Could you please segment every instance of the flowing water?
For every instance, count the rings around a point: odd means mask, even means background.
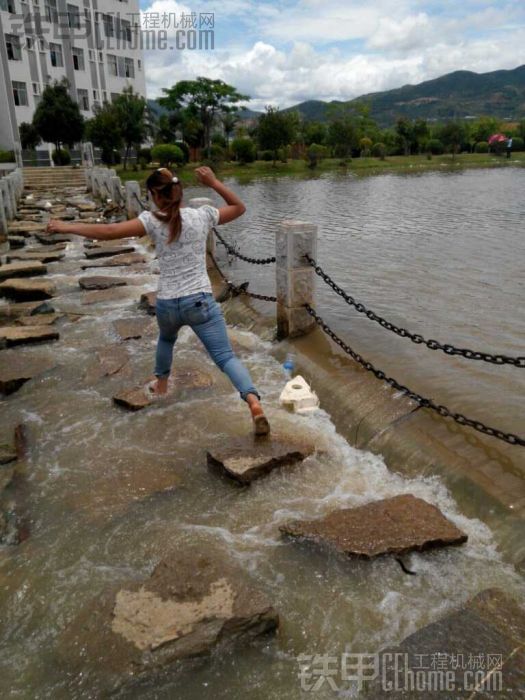
[[[268,596],[282,618],[278,635],[180,665],[118,697],[175,698],[183,700],[261,698],[284,700],[310,696],[300,688],[298,654],[367,653],[396,642],[492,585],[523,599],[523,581],[499,551],[497,534],[483,520],[483,503],[478,517],[466,516],[445,483],[437,476],[405,476],[388,471],[381,457],[350,447],[323,409],[309,418],[294,416],[277,407],[283,379],[277,345],[272,343],[272,319],[255,334],[237,328],[235,335],[243,358],[264,393],[273,427],[315,440],[317,452],[295,469],[278,471],[242,490],[213,477],[206,467],[206,450],[250,430],[249,416],[228,381],[213,366],[188,328],[179,335],[175,359],[179,367],[200,365],[216,379],[212,387],[129,414],[111,403],[114,392],[143,380],[151,371],[156,336],[126,342],[132,358],[124,375],[96,378],[96,350],[117,342],[113,321],[138,315],[135,302],[142,290],[156,288],[154,274],[102,271],[134,278],[129,298],[85,307],[77,287],[81,244],[69,245],[66,262],[49,265],[59,290],[55,308],[89,315],[61,325],[59,343],[15,350],[26,355],[47,353],[57,366],[3,401],[2,424],[6,430],[21,422],[27,426],[29,449],[19,487],[31,534],[20,546],[0,549],[0,696],[19,698],[101,698],[116,681],[100,661],[98,673],[82,678],[69,676],[63,636],[85,604],[113,584],[147,577],[161,558],[186,542],[199,542],[236,560]],[[237,234],[240,248],[258,256],[272,253],[275,223],[286,216],[313,221],[320,225],[319,260],[344,287],[399,323],[441,339],[517,354],[520,283],[517,251],[522,242],[517,220],[525,205],[518,198],[520,172],[360,179],[328,177],[305,182],[267,181],[240,187],[249,209],[249,218],[224,230]],[[392,558],[353,562],[280,538],[278,525],[289,518],[318,517],[331,510],[408,492],[435,504],[470,537],[463,547],[412,555],[405,562],[418,576],[406,576]],[[380,333],[363,325],[323,288],[319,288],[319,310],[374,360],[388,360],[391,373],[426,389],[438,377],[444,402],[453,400],[510,430],[518,428],[519,370],[466,367],[419,348],[420,361],[395,337],[380,341]],[[270,271],[249,269],[253,289],[273,293]],[[326,687],[314,697],[335,697]],[[243,278],[244,268],[233,267],[237,280]]]

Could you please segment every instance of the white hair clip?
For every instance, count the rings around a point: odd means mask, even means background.
[[[172,182],[174,183],[178,183],[179,181],[179,180],[177,176],[173,176],[175,177],[172,177]]]

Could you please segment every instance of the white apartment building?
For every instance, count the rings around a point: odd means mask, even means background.
[[[20,146],[18,127],[22,122],[30,122],[45,86],[65,76],[69,80],[71,97],[78,102],[81,112],[86,119],[94,116],[93,107],[113,100],[127,85],[146,98],[143,52],[141,46],[139,0],[0,0],[0,149],[18,150]]]

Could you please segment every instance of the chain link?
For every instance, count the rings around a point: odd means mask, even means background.
[[[248,282],[244,283],[243,285],[237,286],[226,277],[220,268],[213,254],[209,252],[210,257],[214,265],[224,282],[227,284],[229,289],[236,295],[245,295],[257,299],[265,301],[275,302],[277,301],[276,297],[249,292],[246,288]]]
[[[227,243],[224,239],[219,233],[215,227],[213,227],[213,231],[217,237],[219,241],[226,249],[229,254],[251,264],[265,265],[275,263],[277,258],[273,257],[263,259],[251,258],[243,255],[237,252],[235,248]]]
[[[382,370],[377,369],[374,365],[366,360],[334,333],[324,321],[309,304],[303,305],[309,314],[314,318],[316,322],[329,337],[357,362],[379,379],[384,381],[392,387],[417,403],[423,408],[428,408],[436,412],[443,417],[452,419],[459,424],[472,428],[477,431],[513,445],[525,446],[525,439],[511,433],[506,433],[500,430],[486,425],[480,421],[468,418],[462,414],[453,412],[445,406],[436,403],[431,399],[423,397],[385,374]]]
[[[479,360],[498,365],[509,365],[525,369],[525,356],[515,357],[498,354],[493,354],[462,348],[458,348],[450,344],[442,344],[433,339],[426,340],[423,336],[411,332],[388,321],[363,305],[338,286],[309,255],[305,254],[305,258],[314,269],[317,275],[323,279],[335,292],[360,313],[364,314],[371,320],[376,322],[384,328],[396,334],[401,337],[410,339],[414,344],[423,344],[431,350],[440,350],[451,356],[460,356],[468,359]]]

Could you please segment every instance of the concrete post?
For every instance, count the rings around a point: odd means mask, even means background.
[[[0,242],[5,242],[7,239],[8,230],[7,225],[7,219],[4,204],[3,196],[3,192],[0,188]]]
[[[121,182],[120,177],[116,176],[111,176],[109,179],[109,185],[111,193],[111,196],[114,202],[118,204],[122,204],[124,200],[122,193]]]
[[[11,174],[5,177],[8,187],[8,191],[11,203],[12,211],[12,218],[14,219],[16,215],[17,211],[17,207],[16,188],[15,182]]]
[[[0,191],[2,192],[3,206],[5,214],[7,221],[13,220],[14,216],[11,198],[9,193],[9,189],[8,182],[6,177],[2,177],[0,180]]]
[[[196,209],[206,205],[216,206],[215,205],[212,199],[205,197],[200,197],[198,198],[193,198],[189,200],[188,204],[190,208],[194,208]],[[207,239],[206,252],[209,253],[215,257],[216,251],[216,240],[214,235],[213,230],[210,229]]]
[[[100,197],[100,186],[99,181],[100,175],[99,171],[101,170],[97,167],[92,169],[91,184],[92,182],[92,193],[93,197]]]
[[[126,211],[128,219],[136,218],[142,211],[142,207],[138,199],[141,199],[140,184],[136,181],[128,181],[125,183],[126,199]]]
[[[277,335],[278,339],[301,336],[311,331],[314,326],[315,322],[303,306],[306,302],[312,305],[315,285],[315,274],[313,269],[303,257],[306,252],[315,260],[317,244],[317,226],[306,222],[291,220],[285,220],[279,225],[276,237],[276,285],[277,307]]]
[[[85,168],[84,174],[85,176],[86,188],[86,192],[91,192],[92,190],[92,168]]]

